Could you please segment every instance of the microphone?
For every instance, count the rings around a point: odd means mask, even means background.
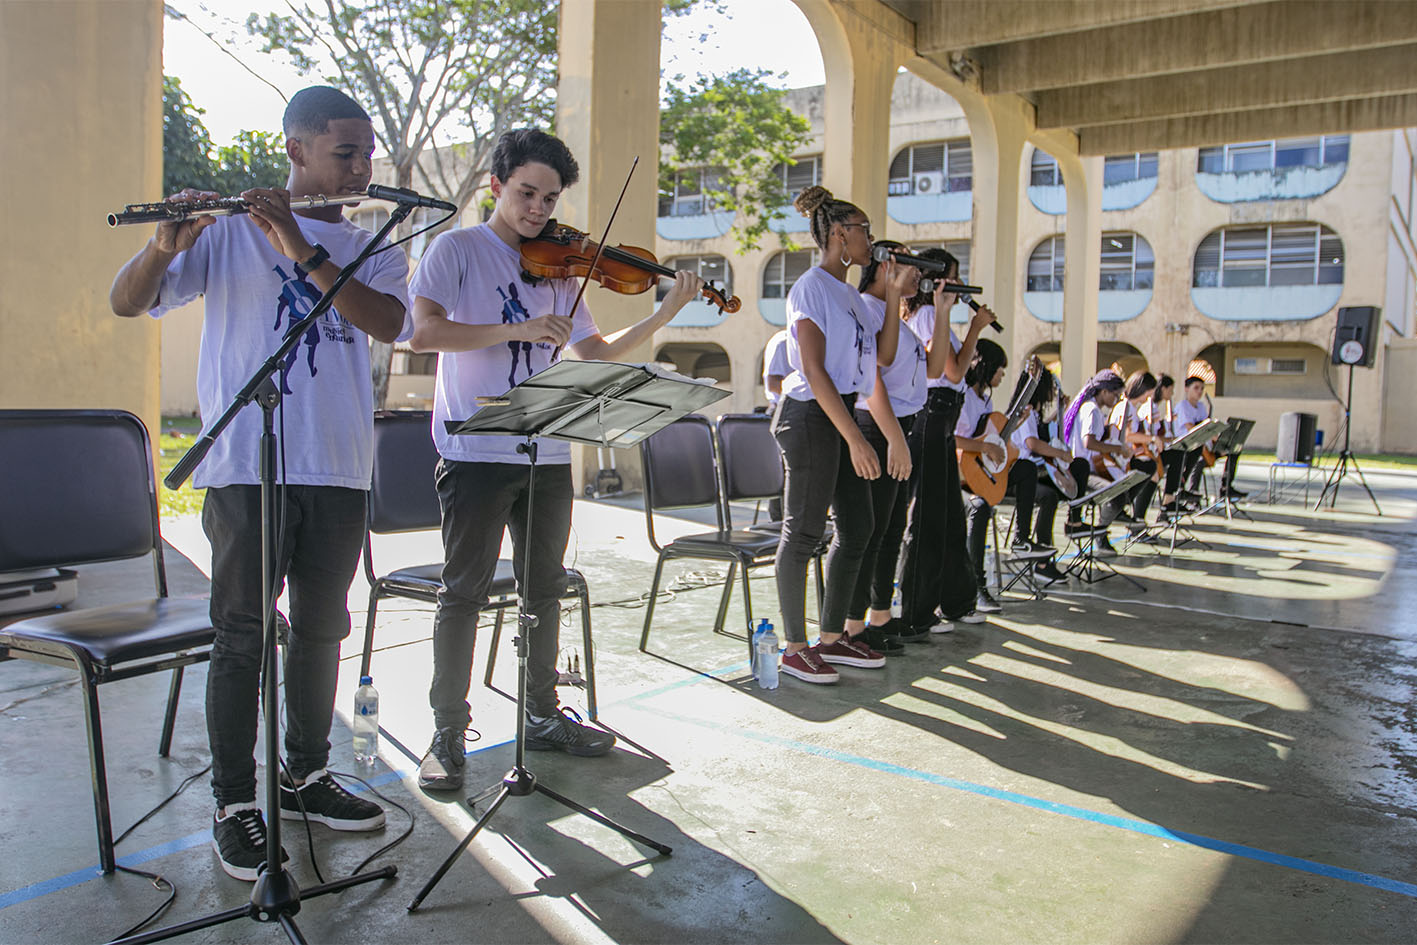
[[[440,210],[452,213],[457,211],[457,207],[449,202],[421,195],[411,189],[371,184],[366,189],[366,193],[369,198],[388,201],[408,206]]]
[[[969,294],[959,294],[959,300],[965,303],[975,312],[979,311],[981,307]],[[989,324],[992,329],[1001,333],[1003,329],[1000,323],[995,318]]]
[[[872,251],[872,258],[881,263],[893,257],[896,262],[908,265],[930,272],[943,273],[947,271],[947,267],[945,263],[881,245],[875,245]]]

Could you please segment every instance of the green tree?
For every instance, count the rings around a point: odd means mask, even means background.
[[[216,191],[224,195],[234,195],[253,187],[284,187],[288,180],[290,164],[284,145],[284,135],[280,133],[255,131],[241,131],[236,136],[232,144],[218,148],[215,163]]]
[[[739,70],[722,76],[703,78],[685,84],[670,82],[660,120],[660,190],[671,192],[680,171],[704,167],[714,168],[716,173],[704,177],[704,195],[721,211],[735,213],[734,233],[741,251],[756,248],[775,220],[783,219],[789,196],[776,167],[793,163],[792,156],[810,140],[809,120],[786,107],[783,91],[769,87],[764,80],[772,74],[765,71]]]
[[[206,110],[195,105],[182,87],[179,79],[172,76],[163,76],[163,195],[168,196],[188,186],[211,191],[214,182],[211,138],[201,119]]]

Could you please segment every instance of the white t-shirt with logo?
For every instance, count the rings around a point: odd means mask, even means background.
[[[1044,462],[1044,458],[1035,453],[1027,444],[1028,439],[1043,439],[1039,434],[1037,413],[1030,411],[1028,415],[1022,420],[1011,435],[1010,440],[1018,451],[1018,460],[1026,460],[1042,466]]]
[[[485,223],[440,234],[426,250],[410,283],[409,296],[425,298],[442,306],[451,322],[475,325],[517,323],[547,314],[568,315],[581,285],[574,279],[541,280],[534,285],[522,280],[521,252],[506,243]],[[548,343],[507,342],[476,350],[440,353],[436,379],[432,432],[439,454],[453,461],[528,464],[527,455],[516,452],[519,438],[499,435],[454,435],[446,432],[446,420],[463,421],[481,409],[476,398],[500,395],[551,365],[556,346]],[[574,319],[567,347],[598,333],[584,298]],[[570,445],[550,438],[539,445],[537,463],[570,463]]]
[[[205,309],[198,367],[198,401],[204,424],[214,422],[264,360],[277,350],[288,328],[311,311],[323,293],[295,263],[276,251],[248,215],[222,216],[203,230],[192,248],[175,256],[164,273],[152,314],[155,318],[205,295]],[[368,336],[340,316],[337,302],[301,339],[276,376],[282,383],[284,480],[292,484],[369,489],[372,470],[373,407]],[[196,488],[258,483],[262,411],[254,404],[242,409],[196,470],[193,482]],[[407,261],[401,249],[380,252],[364,262],[354,277],[365,286],[398,299],[406,307],[400,340],[411,336],[412,324],[407,301]],[[307,241],[325,247],[336,266],[353,261],[372,234],[348,221],[328,222],[297,216],[296,220]]]
[[[765,392],[769,405],[775,408],[781,397],[780,392],[775,392],[768,388],[767,379],[770,375],[784,379],[794,370],[788,360],[787,346],[789,333],[785,328],[772,335],[764,348],[764,364],[763,375]]]
[[[934,335],[936,319],[934,306],[926,304],[920,307],[909,319],[907,323],[922,343],[928,345]],[[966,385],[962,377],[959,382],[952,382],[942,373],[938,378],[927,378],[927,388],[944,387],[961,392],[965,391]],[[949,328],[949,338],[952,349],[957,355],[962,345],[952,328]]]
[[[954,433],[956,437],[974,438],[979,427],[979,421],[986,415],[993,412],[992,401],[992,396],[981,397],[973,388],[966,387],[964,399]]]
[[[804,319],[814,322],[825,337],[824,367],[836,390],[843,395],[853,393],[867,397],[874,387],[876,372],[876,337],[884,323],[882,316],[864,304],[861,295],[855,287],[836,278],[818,266],[810,269],[794,283],[787,300],[788,359],[793,371],[783,381],[783,395],[801,401],[816,399],[803,371],[796,326]]]
[[[1086,437],[1090,435],[1099,441],[1105,440],[1106,422],[1101,406],[1094,400],[1090,400],[1081,406],[1075,420],[1069,439],[1068,446],[1075,458],[1085,459],[1090,462],[1096,453],[1086,447]]]
[[[1174,432],[1177,437],[1185,435],[1191,429],[1209,416],[1209,411],[1206,405],[1202,402],[1193,405],[1185,398],[1173,406],[1173,414]]]
[[[924,407],[927,393],[926,352],[924,346],[912,330],[906,329],[900,332],[895,358],[890,365],[881,370],[881,376],[893,413],[897,417],[912,416]],[[863,303],[885,321],[885,301],[868,294],[862,294]],[[856,407],[859,411],[869,409],[864,400],[858,400]]]

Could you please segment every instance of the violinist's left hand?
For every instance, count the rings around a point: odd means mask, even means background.
[[[676,273],[674,285],[670,288],[662,302],[660,308],[661,312],[677,313],[684,305],[698,296],[703,288],[704,282],[697,274],[681,270]]]

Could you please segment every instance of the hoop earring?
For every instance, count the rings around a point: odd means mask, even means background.
[[[849,268],[852,263],[849,253],[845,253],[840,257],[840,261],[843,266]]]

